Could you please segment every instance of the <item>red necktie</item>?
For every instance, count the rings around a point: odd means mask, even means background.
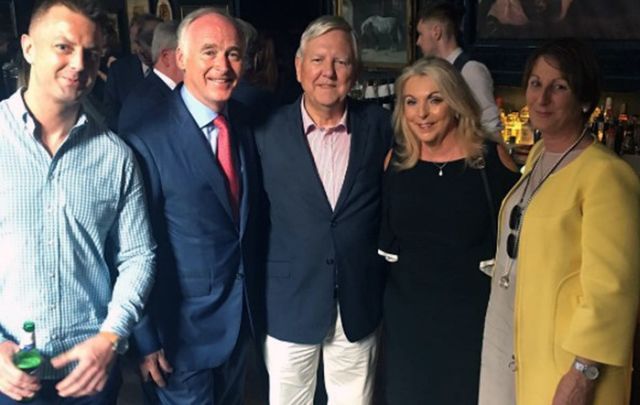
[[[234,165],[228,123],[223,115],[219,114],[213,121],[218,130],[217,143],[217,158],[227,180],[230,203],[235,220],[238,219],[240,192],[240,185],[238,175]]]

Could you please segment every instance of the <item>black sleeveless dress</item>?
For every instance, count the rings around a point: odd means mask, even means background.
[[[476,405],[477,401],[482,336],[485,314],[490,288],[490,279],[478,269],[479,262],[493,257],[495,249],[495,217],[502,199],[519,176],[507,170],[498,159],[495,143],[488,143],[485,159],[485,170],[494,207],[490,208],[480,169],[468,167],[463,159],[449,162],[441,169],[432,162],[420,161],[411,169],[399,171],[390,166],[385,175],[383,221],[380,239],[380,249],[398,255],[398,261],[391,264],[384,300],[384,366],[388,404]]]

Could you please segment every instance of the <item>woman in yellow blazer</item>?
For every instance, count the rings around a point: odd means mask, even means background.
[[[597,142],[585,124],[599,100],[598,71],[595,56],[584,44],[575,40],[555,40],[536,50],[527,63],[524,78],[531,125],[542,132],[542,139],[532,150],[521,179],[505,198],[501,208],[496,260],[485,324],[482,358],[479,405],[628,405],[633,340],[640,292],[640,183],[636,174],[625,162]]]

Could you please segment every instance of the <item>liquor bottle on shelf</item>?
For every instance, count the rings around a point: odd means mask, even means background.
[[[612,98],[608,96],[605,100],[604,117],[604,125],[603,132],[604,142],[606,146],[612,150],[616,150],[616,135],[617,135],[615,118],[613,113],[612,104]]]
[[[626,124],[628,120],[627,110],[627,106],[625,102],[620,105],[620,109],[618,117],[618,121],[619,125],[626,125]]]
[[[631,121],[624,126],[621,144],[620,154],[636,154],[637,145],[634,136],[634,129]]]
[[[41,353],[35,346],[35,323],[32,321],[25,321],[23,325],[23,330],[19,340],[20,350],[13,356],[13,361],[17,368],[28,374],[33,375],[37,374],[38,371],[43,362],[43,358]],[[24,398],[19,402],[30,402],[36,397],[34,396],[28,398]]]
[[[507,131],[507,116],[505,111],[503,107],[504,102],[502,97],[496,97],[495,102],[496,100],[496,105],[498,108],[499,114],[499,118],[501,125],[501,132],[502,138],[506,141],[508,140]]]
[[[604,108],[598,106],[594,111],[595,116],[592,114],[593,122],[591,127],[593,132],[597,137],[598,142],[605,144],[604,133]]]

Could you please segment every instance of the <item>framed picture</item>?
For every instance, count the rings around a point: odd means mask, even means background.
[[[127,17],[130,22],[134,15],[141,14],[149,13],[150,11],[149,4],[149,0],[126,0],[127,10]]]
[[[488,67],[496,85],[520,86],[527,56],[539,45],[552,38],[571,36],[586,40],[593,46],[599,59],[606,91],[640,92],[640,23],[640,0],[448,0],[463,8],[465,12],[462,24],[464,47]],[[418,11],[435,0],[417,0]]]
[[[121,30],[120,25],[120,19],[118,13],[111,12],[107,12],[107,20],[105,23],[104,29],[107,36],[106,40],[109,51],[113,54],[119,54],[123,52],[123,47]]]
[[[413,52],[412,17],[412,0],[337,0],[336,9],[338,15],[346,19],[353,28],[359,41],[362,62],[367,68],[381,68],[400,69],[411,61]]]
[[[477,16],[477,39],[545,39],[561,37],[576,37],[594,40],[615,40],[619,41],[640,40],[640,0],[535,0],[479,0]]]
[[[171,4],[169,0],[158,0],[156,6],[156,16],[160,18],[164,21],[169,21],[173,20],[173,13]]]

